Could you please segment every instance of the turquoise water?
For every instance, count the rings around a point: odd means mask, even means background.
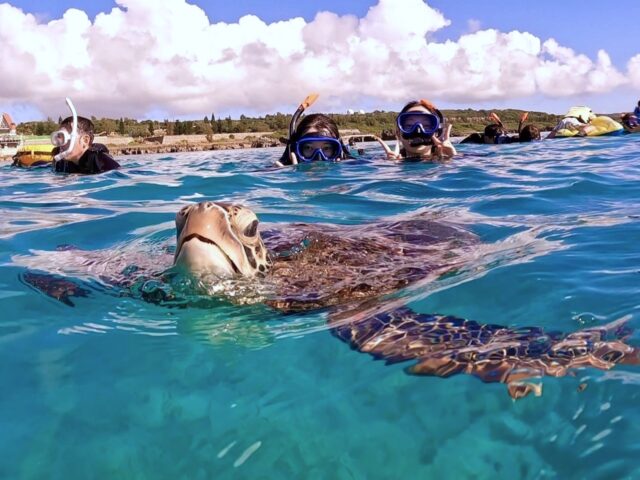
[[[260,306],[217,305],[177,309],[113,295],[101,282],[98,270],[76,271],[59,259],[55,248],[64,244],[109,255],[143,255],[173,239],[173,215],[184,204],[205,199],[238,201],[256,210],[263,223],[298,221],[355,224],[424,211],[478,234],[484,244],[467,275],[404,292],[410,307],[419,312],[437,312],[512,326],[536,325],[568,332],[631,315],[630,325],[640,331],[640,136],[560,140],[524,145],[459,147],[465,155],[447,164],[389,163],[372,144],[360,161],[273,170],[267,167],[281,152],[271,149],[122,158],[123,170],[90,177],[55,176],[48,172],[0,168],[0,312],[0,478],[42,479],[97,478],[157,479],[266,478],[356,479],[389,478],[640,478],[640,368],[618,367],[612,371],[580,370],[575,377],[544,378],[543,396],[511,401],[503,384],[486,384],[464,374],[446,379],[406,375],[402,365],[387,366],[351,349],[326,330],[326,312],[283,316]],[[20,279],[30,266],[58,271],[90,288],[91,294],[70,307],[26,286]],[[637,331],[629,341],[640,345]]]

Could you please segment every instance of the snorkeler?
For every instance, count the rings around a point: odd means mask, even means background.
[[[458,153],[450,140],[451,125],[446,123],[444,116],[431,102],[423,99],[417,101],[413,101],[406,104],[396,118],[396,135],[397,141],[395,151],[391,149],[382,139],[376,137],[377,141],[383,146],[388,158],[396,160],[409,159],[432,161],[437,161],[450,158]]]
[[[621,122],[625,130],[629,133],[636,133],[640,132],[640,115],[636,115],[635,113],[627,113],[621,116]]]
[[[483,134],[476,132],[463,139],[460,143],[493,144],[507,144],[519,142],[528,142],[541,139],[539,128],[533,125],[529,125],[523,126],[528,117],[528,112],[523,112],[520,117],[518,125],[518,135],[512,136],[508,135],[507,130],[499,116],[493,111],[488,118],[494,122],[486,126]]]
[[[575,132],[575,136],[586,136],[595,129],[591,124],[591,121],[596,118],[596,117],[591,108],[584,106],[577,106],[575,107],[571,107],[568,111],[556,126],[545,139],[551,139],[555,138],[558,131],[563,130],[567,130],[571,132]]]
[[[640,100],[632,113],[627,113],[621,116],[621,120],[623,125],[625,129],[628,133],[635,133],[640,132]]]
[[[120,166],[109,154],[107,147],[101,144],[93,143],[94,135],[94,126],[92,121],[84,117],[78,116],[71,100],[67,97],[66,102],[72,113],[71,117],[65,118],[61,123],[58,130],[51,135],[51,143],[55,146],[54,151],[53,168],[55,172],[86,174],[95,174],[119,168]]]
[[[322,114],[315,114],[307,115],[298,123],[299,118],[306,109],[313,104],[318,97],[318,94],[311,94],[302,102],[292,117],[289,128],[289,136],[285,150],[280,159],[276,162],[276,166],[295,165],[302,163],[308,163],[316,161],[324,161],[337,162],[351,157],[349,150],[340,137],[339,131],[335,122],[327,116]]]
[[[462,144],[470,143],[477,144],[497,144],[512,143],[512,139],[507,135],[507,131],[498,115],[493,112],[489,115],[489,119],[495,122],[486,126],[483,133],[474,132],[459,142]]]

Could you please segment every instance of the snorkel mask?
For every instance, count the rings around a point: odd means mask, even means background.
[[[494,144],[504,144],[509,143],[510,138],[509,137],[508,135],[501,133],[494,137]]]
[[[292,117],[289,127],[288,153],[295,153],[299,162],[308,163],[315,161],[335,161],[343,156],[344,149],[340,140],[330,137],[321,136],[321,133],[311,133],[307,136],[294,141],[290,140],[295,137],[300,117],[304,111],[312,105],[320,95],[313,93],[305,98]]]
[[[407,111],[402,111],[396,118],[396,125],[398,134],[405,140],[410,142],[411,147],[418,147],[432,145],[434,135],[439,136],[443,130],[444,118],[441,112],[436,108],[434,104],[424,98],[406,105],[404,109],[411,108]],[[411,110],[412,108],[422,106],[427,111]]]
[[[342,157],[343,149],[341,142],[337,139],[331,137],[309,136],[300,139],[294,143],[295,147],[295,153],[300,161],[306,163],[314,161],[335,161]]]
[[[397,118],[396,122],[398,129],[404,138],[412,138],[413,136],[420,135],[431,136],[437,132],[440,127],[440,118],[435,114],[424,112],[409,111],[404,113],[400,113]]]
[[[77,113],[71,99],[67,97],[66,102],[72,114],[73,119],[72,124],[72,130],[70,134],[66,129],[62,128],[60,130],[56,131],[51,134],[51,143],[60,149],[59,153],[53,157],[53,163],[62,160],[69,156],[74,147],[77,140],[78,134],[77,126],[78,122]],[[63,147],[68,144],[68,145],[63,151]]]

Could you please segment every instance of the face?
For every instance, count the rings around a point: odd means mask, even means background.
[[[424,155],[430,154],[432,149],[432,144],[424,139],[410,139],[404,138],[398,128],[396,126],[396,135],[400,142],[403,149],[407,152],[407,156],[412,157],[418,157]],[[406,110],[409,112],[434,113],[422,105],[418,105]]]
[[[91,140],[89,135],[79,133],[74,146],[70,152],[65,158],[66,160],[71,161],[78,161],[89,147]],[[65,130],[71,135],[71,126],[65,125],[60,128]],[[69,142],[60,148],[60,151],[63,152],[69,147]]]
[[[293,165],[294,164],[317,160],[340,161],[342,153],[342,146],[339,140],[332,136],[328,131],[314,127],[310,127],[302,132],[298,141],[293,145],[290,153]],[[326,138],[326,141],[319,140],[305,142],[304,137],[311,138]]]
[[[184,207],[176,215],[177,244],[174,264],[194,275],[212,274],[221,278],[229,278],[238,276],[251,277],[267,271],[269,265],[266,249],[258,231],[258,220],[254,212],[242,206],[210,202],[201,203]]]

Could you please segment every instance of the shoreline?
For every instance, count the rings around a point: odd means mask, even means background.
[[[111,154],[117,156],[148,154],[195,152],[222,150],[253,149],[260,148],[282,147],[281,141],[270,139],[258,139],[250,142],[245,141],[227,142],[222,143],[218,142],[191,144],[191,143],[157,144],[150,143],[117,145],[106,143],[105,144]]]

